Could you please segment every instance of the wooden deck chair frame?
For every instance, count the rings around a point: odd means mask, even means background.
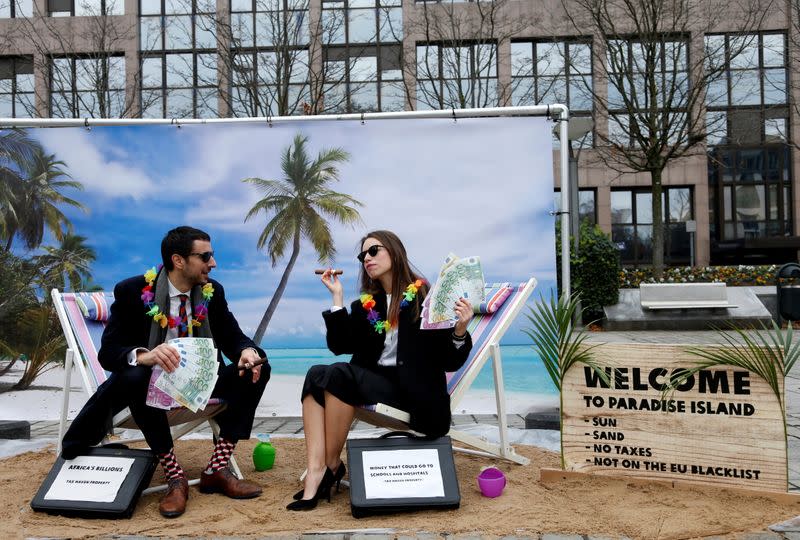
[[[88,321],[83,316],[75,301],[77,293],[63,293],[54,288],[51,295],[67,344],[64,369],[63,400],[60,418],[56,454],[61,455],[61,443],[66,430],[70,395],[72,368],[76,367],[81,377],[84,390],[91,396],[99,385],[107,378],[107,374],[97,360],[98,343],[91,339],[90,330],[92,325],[105,325],[101,322]],[[210,426],[215,440],[219,438],[220,429],[214,417],[225,409],[225,403],[219,400],[208,404],[205,410],[194,413],[183,407],[168,410],[168,420],[171,427],[172,439],[176,440],[201,428],[207,422]],[[112,428],[131,429],[139,429],[128,408],[113,417]],[[239,479],[244,478],[233,455],[230,460],[230,467]],[[145,489],[144,494],[166,490],[166,484]],[[143,437],[124,440],[125,444],[144,441]],[[193,485],[199,484],[199,479],[191,479],[188,484]],[[79,339],[80,334],[84,339]]]
[[[450,392],[451,400],[451,411],[456,410],[459,403],[487,361],[492,359],[494,384],[498,421],[499,445],[451,427],[448,435],[453,439],[478,450],[459,447],[453,449],[469,454],[501,458],[525,465],[529,464],[529,459],[516,453],[508,440],[508,430],[506,414],[504,385],[502,371],[502,362],[499,344],[500,340],[523,308],[537,283],[535,278],[530,278],[526,283],[517,285],[513,294],[505,302],[499,311],[490,317],[501,316],[502,320],[481,340],[482,344],[474,346],[460,379]],[[409,425],[410,418],[409,413],[379,402],[373,407],[356,409],[356,419],[380,427],[396,430],[412,431]],[[474,317],[469,326],[470,330],[480,323],[481,317]]]

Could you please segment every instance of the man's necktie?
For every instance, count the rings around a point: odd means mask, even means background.
[[[188,325],[189,323],[187,319],[186,303],[188,296],[184,294],[180,294],[179,297],[180,302],[179,313],[180,323],[178,329],[178,337],[186,337],[189,335],[188,330]]]

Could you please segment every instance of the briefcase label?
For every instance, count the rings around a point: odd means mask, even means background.
[[[128,474],[134,462],[134,458],[94,456],[79,456],[72,460],[64,461],[62,467],[44,498],[46,500],[57,500],[99,502],[114,502],[121,486]]]
[[[441,497],[445,495],[441,468],[437,449],[401,449],[397,450],[362,451],[363,474],[366,499],[388,499]]]

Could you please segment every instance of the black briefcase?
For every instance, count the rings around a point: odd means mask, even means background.
[[[129,449],[121,445],[91,448],[72,460],[66,460],[59,456],[31,503],[31,508],[36,511],[73,517],[114,519],[119,518],[130,518],[142,492],[149,484],[157,463],[155,455],[149,450]]]
[[[429,438],[419,437],[403,432],[390,432],[377,439],[351,439],[347,441],[347,451],[350,479],[351,514],[357,518],[371,515],[425,509],[454,509],[460,506],[460,494],[453,457],[452,443],[449,437]]]

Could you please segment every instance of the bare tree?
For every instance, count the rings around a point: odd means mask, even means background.
[[[512,87],[508,84],[500,84],[498,76],[498,49],[501,44],[508,43],[512,37],[520,36],[534,24],[536,18],[512,9],[513,3],[509,0],[482,1],[465,3],[454,0],[443,0],[436,2],[424,2],[418,5],[414,19],[406,23],[406,32],[415,42],[415,55],[406,55],[404,62],[405,80],[416,82],[415,88],[407,90],[410,109],[427,108],[435,109],[503,106],[509,104]]]
[[[661,276],[664,264],[664,232],[662,212],[662,179],[664,170],[669,164],[701,149],[708,133],[705,116],[706,96],[725,75],[729,59],[737,56],[749,46],[753,31],[759,29],[771,5],[771,0],[746,0],[730,2],[718,0],[561,0],[573,27],[580,33],[593,35],[592,58],[597,71],[596,86],[585,89],[593,96],[598,155],[602,163],[620,174],[635,172],[649,173],[652,191],[653,249],[653,264],[656,276]],[[725,13],[725,31],[742,34],[737,40],[721,40],[710,37],[717,30],[721,13]]]

